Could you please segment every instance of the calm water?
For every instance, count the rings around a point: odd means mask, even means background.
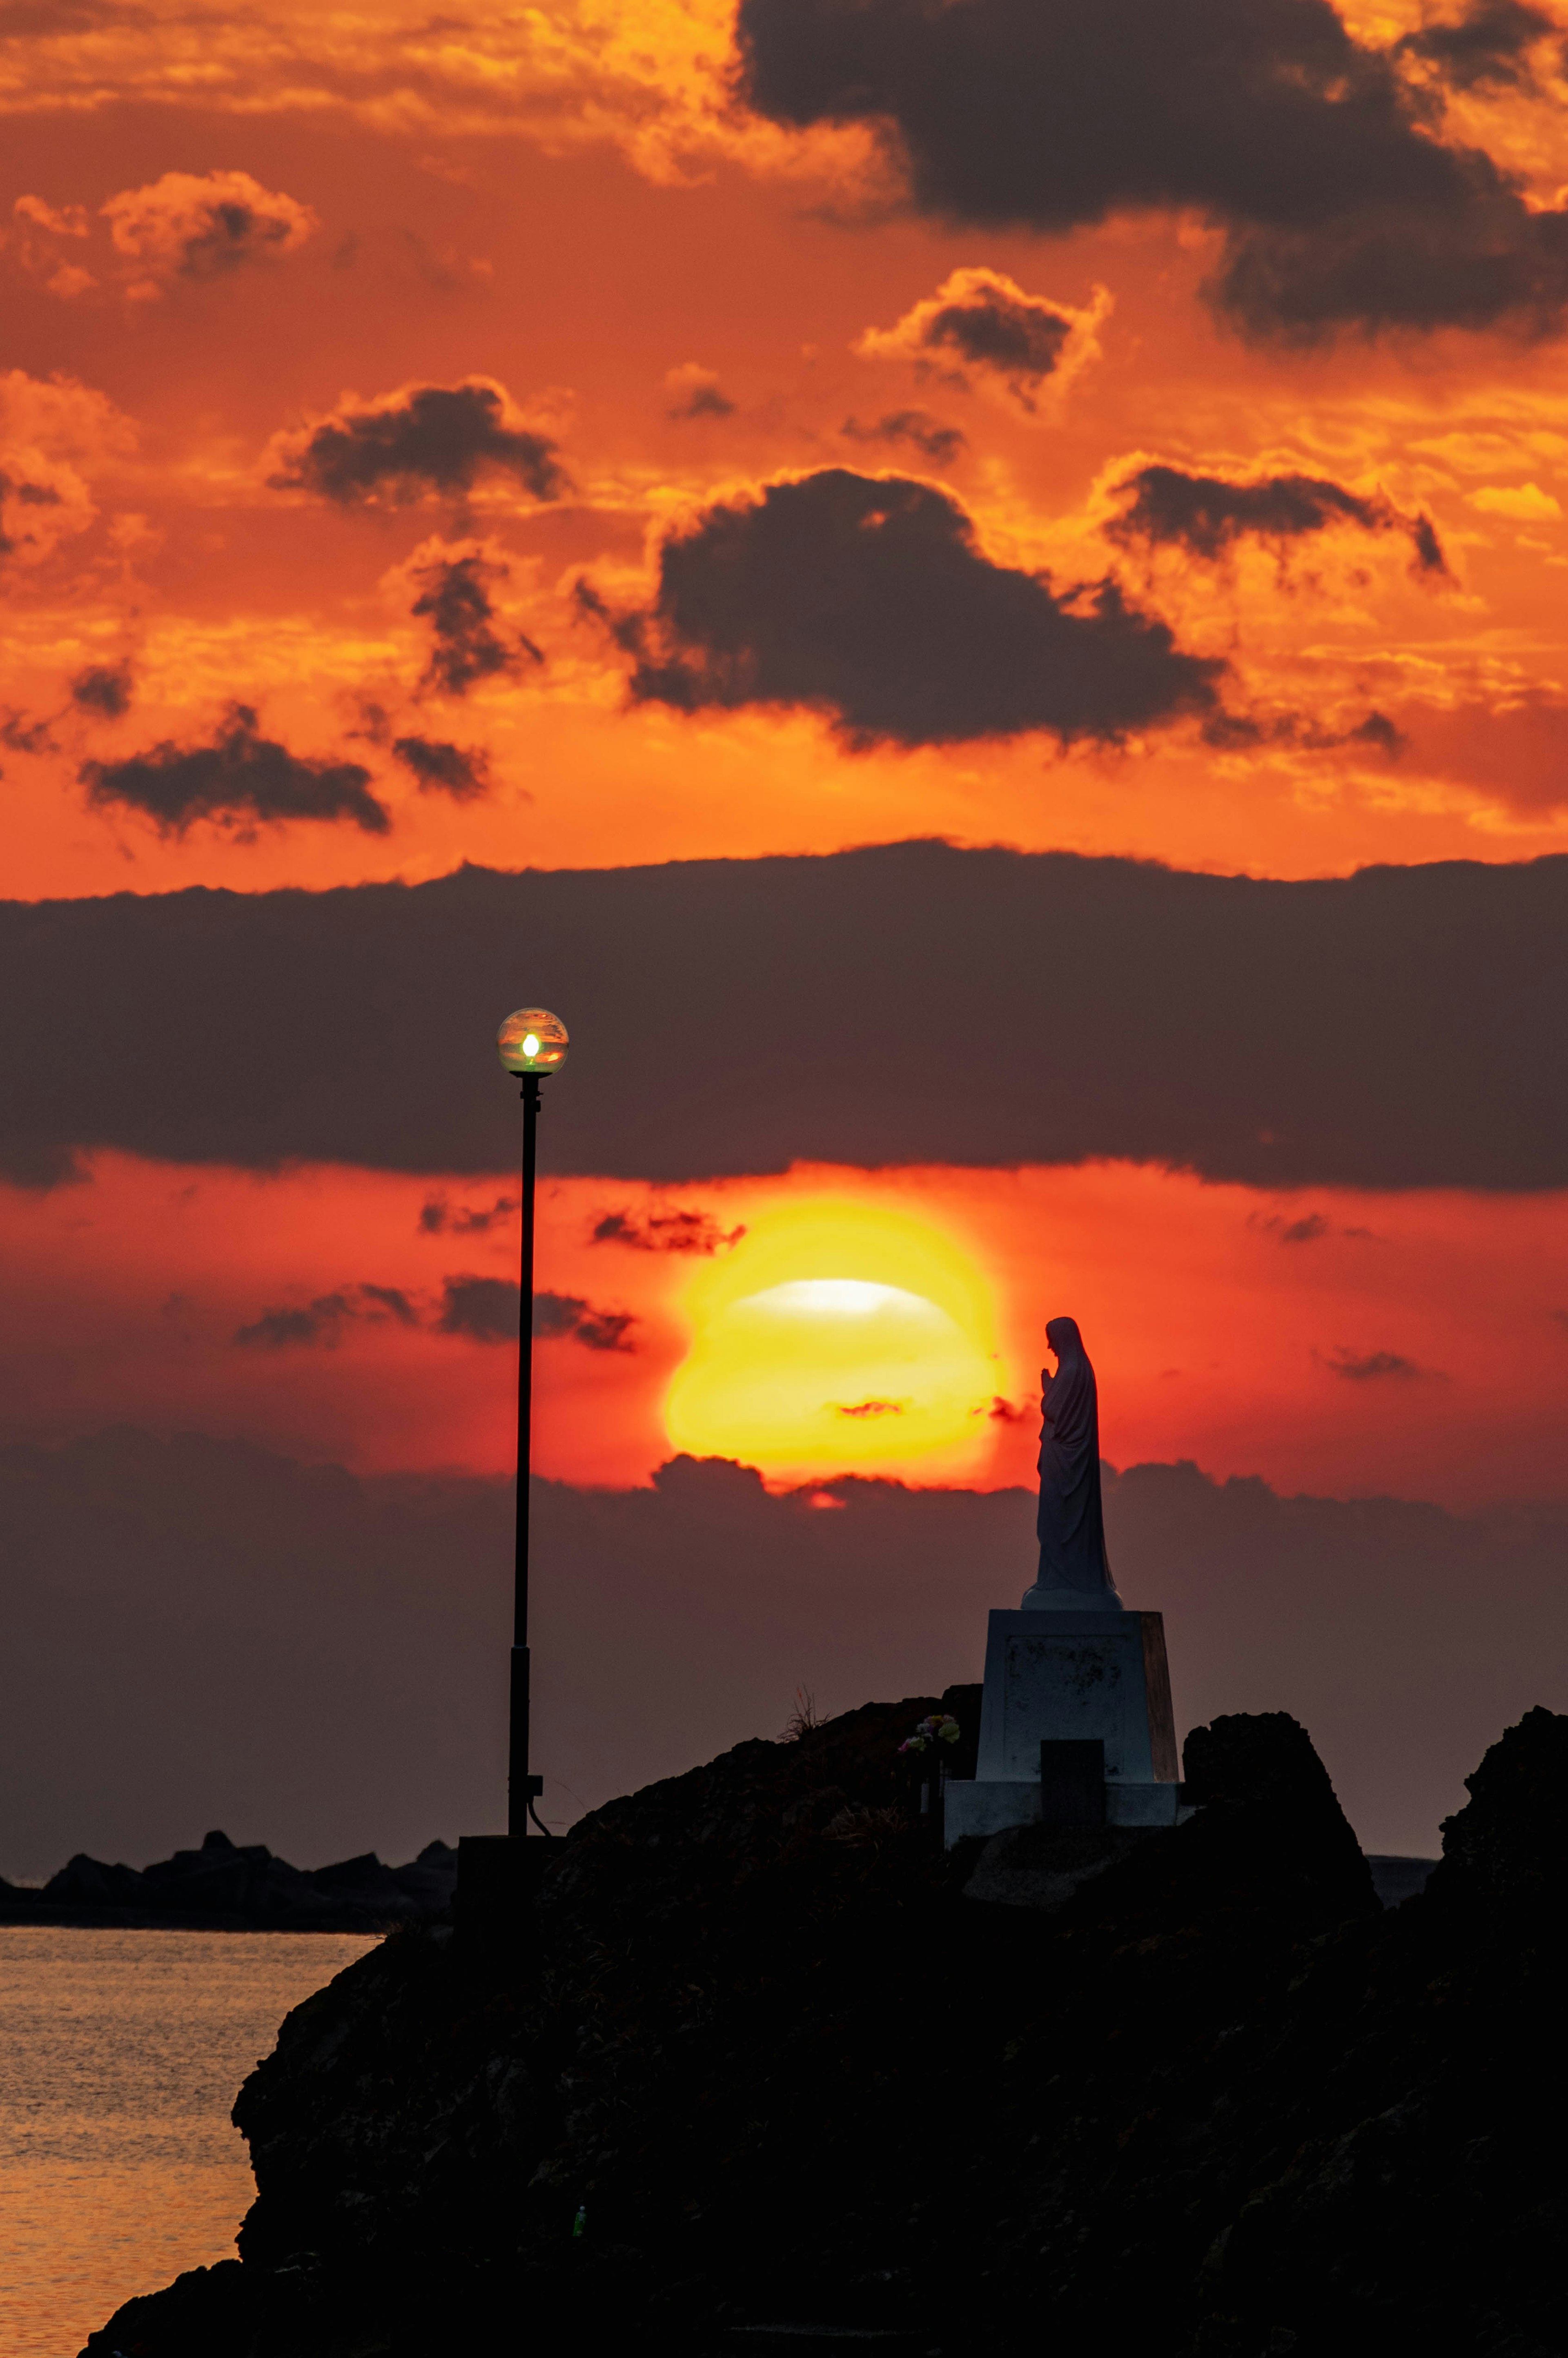
[[[361,1936],[85,1931],[0,1927],[0,2351],[5,2358],[71,2358],[122,2300],[168,2283],[179,2270],[233,2255],[233,2234],[254,2193],[245,2146],[227,2117],[242,2078],[272,2046],[283,2014],[373,1944]]]

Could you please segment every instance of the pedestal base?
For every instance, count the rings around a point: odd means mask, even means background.
[[[1076,1612],[1059,1608],[990,1612],[976,1778],[946,1787],[946,1844],[1042,1821],[1042,1745],[1078,1755],[1092,1745],[1103,1757],[1106,1825],[1150,1828],[1174,1825],[1180,1819],[1178,1765],[1162,1615],[1126,1609]]]
[[[1039,1779],[949,1780],[945,1795],[945,1841],[947,1848],[968,1836],[988,1836],[1015,1827],[1038,1823],[1041,1818],[1041,1789]],[[1174,1781],[1108,1781],[1105,1786],[1105,1823],[1112,1826],[1157,1828],[1175,1825],[1193,1813],[1180,1803],[1180,1788]]]

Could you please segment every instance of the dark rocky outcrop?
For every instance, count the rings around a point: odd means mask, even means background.
[[[449,1909],[456,1876],[456,1852],[435,1841],[405,1867],[386,1867],[373,1853],[312,1870],[298,1869],[261,1845],[235,1846],[222,1831],[212,1831],[198,1849],[182,1850],[141,1870],[77,1854],[39,1891],[0,1882],[0,1923],[178,1929],[381,1931]]]
[[[1550,2135],[1563,2080],[1562,1849],[1568,1808],[1568,1721],[1533,1711],[1486,1755],[1426,1893],[1385,1912],[1306,1734],[1282,1714],[1219,1719],[1187,1740],[1190,1821],[1130,1843],[1050,1829],[942,1855],[914,1818],[897,1741],[934,1699],[854,1712],[784,1745],[753,1744],[592,1814],[553,1849],[526,1952],[498,1976],[480,1969],[445,1926],[399,1931],[295,2012],[237,2103],[258,2180],[241,2258],[125,2307],[88,2345],[96,2358],[361,2358],[510,2346],[712,2353],[808,2347],[942,2353],[947,2358],[1158,2347],[1179,2358],[1361,2358],[1403,2347],[1546,2358],[1568,2349],[1561,2296],[1568,2166]],[[1000,1874],[1040,1877],[1044,1905],[997,1904],[980,1896]],[[940,1699],[972,1728],[973,1690]]]

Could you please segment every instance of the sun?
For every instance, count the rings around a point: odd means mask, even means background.
[[[806,1477],[849,1471],[957,1478],[975,1470],[992,1446],[991,1403],[1008,1387],[997,1349],[991,1290],[973,1259],[953,1238],[911,1214],[844,1197],[822,1196],[781,1206],[761,1217],[733,1252],[697,1273],[684,1301],[694,1331],[690,1352],[674,1376],[665,1400],[665,1428],[673,1446],[694,1455],[731,1456],[772,1474]]]

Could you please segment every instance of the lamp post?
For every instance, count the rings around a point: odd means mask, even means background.
[[[514,1842],[526,1836],[530,1816],[542,1833],[548,1833],[535,1807],[544,1783],[529,1768],[530,1688],[527,1615],[531,1444],[532,1344],[536,1130],[542,1079],[561,1069],[569,1045],[567,1028],[556,1015],[542,1008],[523,1008],[507,1016],[497,1033],[497,1050],[503,1069],[520,1079],[524,1118],[522,1169],[517,1476],[513,1644],[510,1656],[508,1833]]]

